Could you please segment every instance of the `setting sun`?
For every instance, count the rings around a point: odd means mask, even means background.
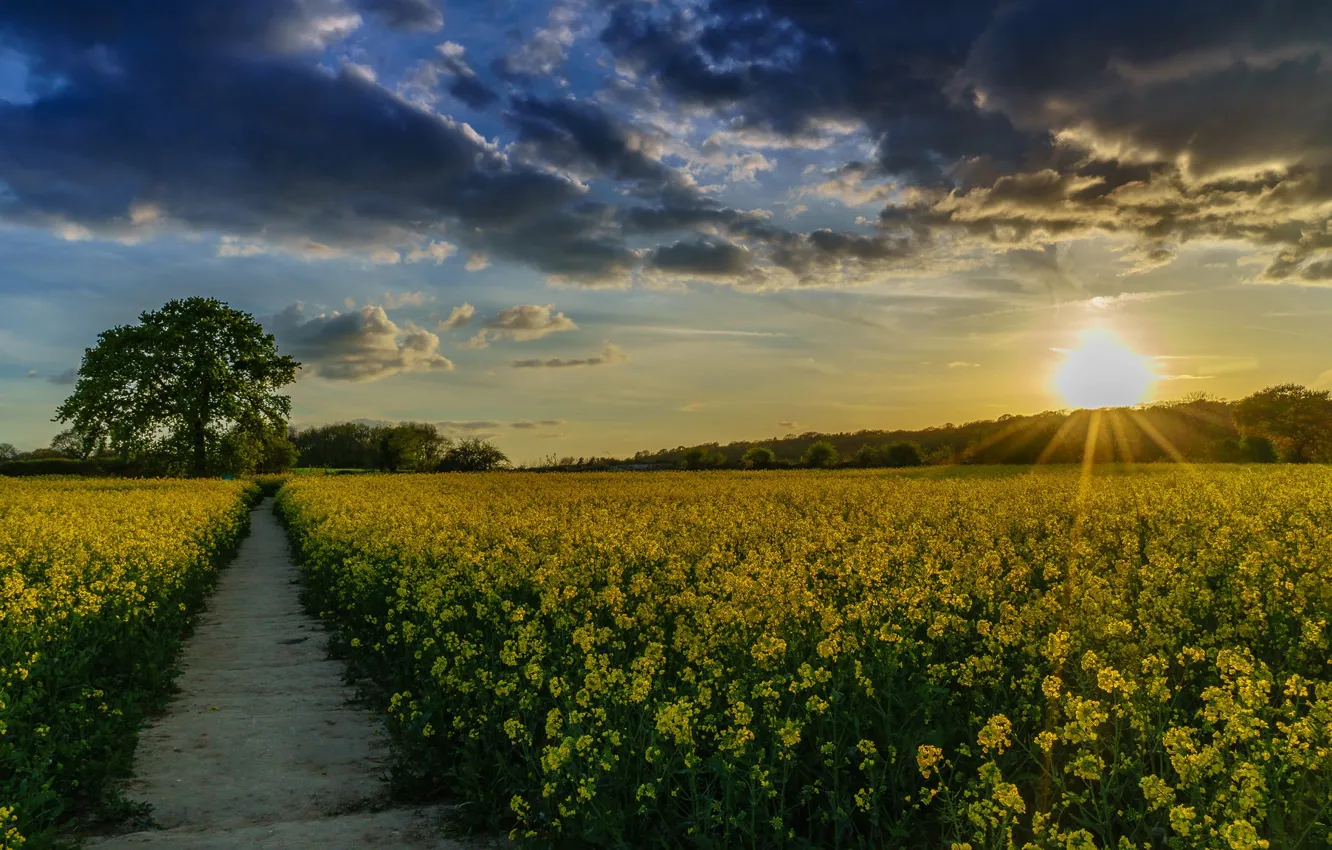
[[[1078,348],[1063,351],[1065,358],[1054,375],[1054,388],[1063,400],[1077,408],[1096,408],[1131,406],[1144,401],[1157,377],[1151,367],[1151,360],[1131,350],[1112,332],[1102,329],[1094,329],[1082,333]]]

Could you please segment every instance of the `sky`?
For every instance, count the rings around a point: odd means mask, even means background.
[[[754,0],[8,0],[0,11],[0,441],[36,449],[62,428],[50,420],[98,333],[181,296],[213,296],[256,316],[304,366],[292,392],[294,425],[354,420],[436,422],[451,436],[489,436],[519,462],[820,431],[919,427],[1067,407],[1052,378],[1079,338],[1095,328],[1151,360],[1150,401],[1201,392],[1234,399],[1276,382],[1332,388],[1332,10],[1326,0],[1120,0],[939,0],[935,2]]]

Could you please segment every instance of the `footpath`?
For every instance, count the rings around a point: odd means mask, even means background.
[[[266,499],[252,514],[251,531],[233,562],[224,570],[182,658],[183,672],[169,710],[141,734],[135,758],[135,775],[124,791],[129,800],[151,802],[154,828],[86,841],[85,848],[165,847],[204,850],[243,848],[295,850],[342,848],[427,848],[455,850],[478,846],[437,837],[444,808],[391,807],[383,778],[388,766],[388,737],[372,714],[351,703],[352,689],[343,682],[343,665],[328,658],[326,633],[301,607],[297,570],[290,560],[286,536]]]

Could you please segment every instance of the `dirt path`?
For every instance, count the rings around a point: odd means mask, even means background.
[[[381,776],[386,767],[387,738],[376,718],[347,702],[353,693],[342,681],[342,665],[326,658],[326,633],[301,609],[296,569],[289,559],[286,537],[266,501],[252,514],[252,529],[231,566],[225,570],[192,639],[185,648],[179,694],[167,713],[142,734],[136,753],[135,776],[125,792],[130,799],[151,802],[156,829],[89,841],[87,847],[274,848],[464,848],[460,843],[434,837],[439,811],[388,808]]]

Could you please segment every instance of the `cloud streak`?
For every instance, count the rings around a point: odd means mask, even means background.
[[[524,369],[573,368],[612,365],[624,362],[629,358],[619,346],[607,342],[599,354],[580,359],[566,359],[560,358],[513,360],[510,365],[514,368]]]

